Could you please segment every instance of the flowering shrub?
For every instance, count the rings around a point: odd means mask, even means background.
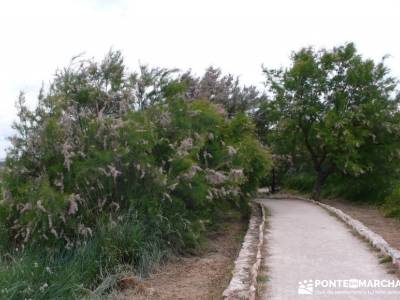
[[[1,222],[9,244],[75,248],[96,235],[100,227],[105,225],[117,228],[126,217],[134,218],[144,232],[176,248],[195,245],[206,225],[212,222],[227,206],[236,207],[246,214],[248,210],[247,201],[270,166],[269,152],[256,141],[253,126],[247,116],[241,115],[228,119],[223,109],[205,100],[187,101],[181,94],[180,84],[172,81],[154,90],[158,91],[157,102],[137,111],[138,84],[125,72],[120,53],[111,53],[101,64],[90,61],[84,61],[59,73],[47,94],[40,93],[39,104],[35,111],[30,111],[25,107],[23,94],[18,101],[20,123],[14,124],[18,134],[12,139],[13,145],[8,154],[3,176],[3,199],[0,205]]]

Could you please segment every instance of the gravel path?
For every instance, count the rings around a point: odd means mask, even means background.
[[[270,216],[268,217],[269,231],[267,235],[265,267],[269,278],[266,289],[261,299],[287,300],[304,299],[383,299],[400,299],[400,286],[394,287],[359,287],[359,285],[379,284],[384,285],[398,284],[396,276],[388,273],[385,264],[380,264],[376,253],[363,241],[351,233],[348,227],[319,206],[302,200],[280,199],[266,199],[261,202],[268,209]],[[328,283],[332,287],[325,287]]]

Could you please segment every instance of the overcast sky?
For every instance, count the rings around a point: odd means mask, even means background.
[[[379,60],[386,54],[392,55],[387,62],[395,76],[400,78],[400,0],[337,0],[333,1],[309,0],[204,0],[200,1],[184,0],[80,0],[12,0],[0,0],[0,159],[5,156],[4,150],[8,145],[6,138],[13,133],[10,126],[15,117],[14,104],[20,90],[26,91],[31,108],[35,105],[35,98],[42,83],[49,83],[57,67],[66,67],[72,56],[84,52],[89,57],[101,58],[110,48],[121,50],[129,67],[135,69],[139,62],[164,67],[192,68],[198,74],[211,64],[220,67],[225,71],[239,75],[246,84],[262,84],[261,64],[271,67],[287,66],[290,52],[304,46],[329,47],[353,41],[364,56]]]

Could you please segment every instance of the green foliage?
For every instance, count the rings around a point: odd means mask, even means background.
[[[31,112],[25,107],[23,94],[18,101],[20,122],[13,125],[18,133],[12,140],[13,146],[8,154],[3,178],[4,198],[0,203],[0,230],[1,240],[0,285],[14,287],[6,292],[10,299],[27,298],[58,298],[58,288],[64,297],[73,298],[85,289],[93,290],[100,279],[99,272],[113,273],[119,265],[133,265],[136,271],[143,272],[166,251],[181,251],[197,245],[206,227],[216,222],[220,214],[228,209],[235,209],[244,215],[248,215],[248,201],[270,168],[270,153],[259,144],[254,134],[254,126],[247,116],[240,114],[229,120],[223,108],[204,100],[184,100],[181,83],[171,80],[169,76],[172,71],[142,68],[141,74],[126,75],[121,54],[112,52],[99,64],[92,61],[81,61],[58,73],[48,93],[41,92],[37,109]],[[40,268],[47,264],[56,274],[53,279]],[[38,270],[27,267],[36,259],[41,266]],[[82,289],[77,290],[72,285],[82,283]],[[42,294],[39,284],[46,284]],[[19,263],[14,263],[9,257],[15,257]]]
[[[400,114],[398,109],[399,97],[395,95],[397,82],[391,77],[383,61],[378,63],[368,59],[364,59],[357,53],[353,43],[330,50],[323,49],[318,52],[312,48],[305,48],[293,54],[291,68],[283,70],[265,70],[268,86],[274,98],[262,104],[256,115],[259,134],[268,136],[263,139],[272,145],[274,153],[281,157],[290,157],[291,165],[289,169],[298,171],[312,169],[316,175],[314,193],[318,198],[322,186],[331,174],[341,174],[345,177],[357,178],[357,182],[366,189],[372,177],[384,185],[380,188],[388,191],[393,180],[378,180],[390,169],[390,176],[398,177],[399,153]]]
[[[313,174],[307,173],[296,173],[294,174],[287,174],[283,181],[284,186],[289,188],[295,190],[303,192],[308,192],[306,193],[312,192],[314,185],[315,180],[315,176]]]
[[[393,217],[399,219],[400,219],[400,187],[398,184],[397,186],[390,195],[387,196],[382,206],[383,211],[386,217]]]
[[[0,299],[76,299],[85,296],[102,296],[117,284],[115,280],[105,287],[106,279],[112,276],[119,277],[115,272],[143,274],[147,274],[166,254],[161,248],[154,236],[145,234],[142,226],[137,219],[130,217],[122,217],[118,225],[107,224],[98,229],[98,233],[83,246],[78,248],[74,251],[58,251],[46,252],[42,249],[34,248],[18,249],[0,257]]]

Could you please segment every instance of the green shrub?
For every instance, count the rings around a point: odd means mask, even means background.
[[[288,188],[296,190],[303,192],[310,192],[313,190],[315,181],[315,177],[312,173],[302,172],[301,173],[287,174],[283,181],[283,185]]]
[[[237,132],[236,119],[229,121],[217,112],[213,105],[204,101],[189,103],[177,99],[163,106],[156,106],[140,112],[127,113],[121,116],[101,118],[96,114],[87,116],[85,121],[61,125],[63,115],[45,115],[43,123],[44,129],[33,133],[30,138],[45,142],[36,144],[37,149],[31,149],[32,153],[25,153],[21,156],[9,155],[4,180],[7,196],[2,205],[10,212],[6,219],[16,244],[38,244],[52,247],[63,245],[72,248],[94,235],[99,221],[108,220],[112,222],[122,212],[134,210],[143,221],[160,229],[160,234],[184,245],[183,232],[191,231],[190,227],[201,218],[209,219],[221,202],[227,201],[235,204],[236,198],[248,199],[249,195],[256,190],[260,178],[267,172],[269,165],[269,154],[247,131]],[[170,120],[168,124],[159,124],[165,116]],[[231,172],[235,172],[240,178],[233,178]],[[34,171],[41,166],[40,173]],[[35,161],[28,157],[35,156]],[[59,132],[53,136],[54,131]]]
[[[154,261],[158,261],[166,251],[183,251],[197,245],[207,225],[214,224],[221,212],[234,208],[246,216],[249,211],[248,201],[269,169],[271,160],[268,151],[259,144],[254,135],[254,126],[247,116],[241,114],[230,120],[222,108],[203,100],[184,101],[179,95],[181,88],[161,88],[156,102],[146,106],[141,110],[136,110],[135,86],[124,72],[124,67],[119,53],[112,53],[100,64],[84,61],[76,68],[69,68],[58,74],[48,94],[41,93],[37,109],[31,112],[25,107],[23,95],[19,100],[19,122],[14,125],[18,133],[12,140],[14,144],[8,154],[3,179],[4,198],[0,204],[1,261],[0,286],[13,287],[7,293],[9,299],[30,298],[59,298],[58,290],[73,299],[77,283],[82,284],[81,292],[85,289],[93,290],[102,278],[101,273],[112,274],[121,265],[132,265],[138,273],[146,272]],[[57,270],[52,279],[41,269],[30,269],[31,260],[38,260],[41,265]],[[45,292],[40,294],[40,284],[46,284]],[[18,264],[8,258],[16,257]],[[67,281],[64,289],[59,285]],[[32,272],[25,273],[25,267]]]
[[[393,217],[399,219],[400,219],[400,186],[397,186],[397,187],[390,195],[386,197],[382,206],[382,209],[386,217]]]

